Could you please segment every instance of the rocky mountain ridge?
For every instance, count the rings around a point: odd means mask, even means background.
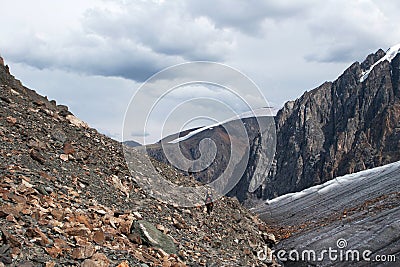
[[[314,185],[322,183],[335,177],[387,164],[400,160],[400,90],[399,86],[400,62],[400,54],[396,53],[391,62],[385,60],[374,66],[365,80],[361,79],[366,70],[386,55],[383,50],[379,50],[374,54],[370,54],[362,64],[357,62],[353,64],[334,82],[327,82],[315,89],[305,94],[295,101],[286,103],[276,116],[277,135],[276,164],[263,187],[262,195],[265,200],[290,192],[296,192]]]
[[[0,232],[0,266],[120,266],[261,266],[274,265],[257,259],[256,252],[266,244],[271,244],[275,239],[268,227],[255,216],[242,207],[235,199],[225,197],[215,203],[212,215],[207,215],[202,205],[192,208],[182,208],[178,206],[168,205],[150,197],[134,180],[135,175],[148,175],[145,173],[130,173],[126,166],[121,144],[97,132],[71,113],[68,108],[48,99],[25,87],[11,75],[7,66],[0,64]],[[172,181],[195,185],[199,184],[189,176],[184,176],[163,164],[153,160],[153,165]],[[142,166],[143,171],[148,166]]]
[[[400,160],[400,91],[399,87],[400,61],[399,48],[395,46],[387,51],[388,55],[381,49],[367,57],[362,63],[356,62],[334,81],[324,83],[310,92],[306,92],[297,100],[287,102],[274,118],[276,127],[276,151],[270,173],[257,174],[266,177],[265,182],[252,194],[248,189],[257,164],[266,165],[271,163],[269,157],[262,157],[265,161],[258,161],[262,152],[256,138],[260,134],[256,120],[247,119],[243,121],[248,132],[251,155],[245,171],[238,184],[229,194],[250,205],[258,199],[270,199],[287,193],[300,191],[311,186],[323,183],[335,177],[383,165]],[[194,160],[198,155],[199,140],[211,136],[218,143],[228,147],[229,138],[224,135],[223,126],[202,132],[182,142],[181,149],[188,158]],[[223,171],[224,165],[213,164],[205,171],[194,175],[199,181],[204,182],[217,176]],[[160,147],[152,146],[149,150],[149,154],[161,162],[168,163]],[[222,148],[216,160],[229,158],[229,150]]]

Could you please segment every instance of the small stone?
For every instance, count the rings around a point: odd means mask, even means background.
[[[110,262],[106,255],[102,253],[96,253],[92,256],[91,260],[93,260],[97,265],[95,266],[100,267],[108,267],[110,264]]]
[[[46,149],[46,147],[47,147],[45,143],[41,141],[36,139],[37,138],[32,138],[34,139],[30,139],[27,144],[28,147],[31,148],[38,149],[36,150]]]
[[[129,267],[129,263],[125,261],[124,261],[120,263],[117,267]]]
[[[97,213],[101,215],[103,215],[107,214],[107,212],[101,209],[100,210],[96,210],[96,214]]]
[[[154,247],[157,247],[162,249],[168,253],[172,254],[176,254],[176,248],[173,239],[169,236],[165,234],[160,231],[151,223],[147,221],[142,220],[134,222],[132,233],[135,234],[135,233],[139,234],[144,243]]]
[[[137,233],[132,233],[128,235],[128,239],[132,242],[136,244],[137,244],[141,245],[142,243],[142,241],[140,235]]]
[[[13,102],[8,98],[4,96],[0,96],[0,100],[1,100],[9,104]]]
[[[138,220],[142,220],[143,218],[141,214],[137,211],[134,211],[133,214]]]
[[[45,186],[41,185],[40,185],[35,189],[39,190],[37,191],[43,195],[47,195],[45,196],[49,195],[47,191],[45,190]]]
[[[57,247],[46,247],[45,249],[48,254],[53,258],[58,258],[62,253],[62,249],[61,249]]]
[[[245,255],[249,255],[248,256],[252,254],[251,250],[247,248],[246,247],[243,251]]]
[[[104,243],[105,239],[104,233],[101,229],[99,230],[94,231],[93,237],[93,241],[98,244],[100,245]]]
[[[63,150],[64,154],[71,155],[75,153],[75,149],[73,147],[70,143],[64,143]]]
[[[122,234],[128,235],[130,232],[131,227],[133,222],[132,220],[122,220],[120,223],[119,229]]]
[[[31,184],[27,181],[23,179],[22,179],[21,183],[26,187],[29,188],[33,188],[33,185]]]
[[[74,227],[68,228],[65,232],[67,235],[72,236],[76,236],[85,237],[89,236],[89,234],[90,230],[87,228],[83,226]]]
[[[3,227],[0,228],[0,229],[3,235],[2,238],[5,239],[8,244],[12,247],[21,247],[21,244],[15,236],[11,234]]]
[[[67,154],[62,154],[58,157],[61,157],[59,158],[65,162],[68,161],[69,158]]]
[[[156,227],[158,230],[166,234],[170,231],[167,229],[167,228],[160,224],[157,224]]]
[[[28,237],[33,238],[38,238],[38,241],[41,246],[45,246],[51,244],[51,242],[47,237],[40,229],[36,227],[37,228],[31,228],[27,229],[26,234]]]
[[[6,118],[7,122],[8,122],[13,125],[16,124],[17,120],[16,118],[9,116]]]
[[[77,246],[83,247],[91,244],[88,242],[88,238],[84,237],[74,236],[75,241]]]
[[[80,266],[83,267],[98,267],[98,266],[96,262],[90,259],[85,259]]]
[[[89,245],[82,247],[78,247],[74,249],[73,248],[72,255],[71,253],[72,258],[77,259],[86,259],[92,257],[95,251],[95,248],[91,245],[89,243]]]
[[[66,141],[67,137],[65,133],[61,129],[58,129],[54,130],[51,134],[52,139],[57,141],[64,142]]]
[[[258,227],[259,230],[263,232],[266,232],[267,230],[266,226],[263,224],[259,224]]]
[[[31,149],[30,152],[30,157],[35,160],[41,164],[44,164],[46,160],[45,159],[41,154],[40,152],[35,149]]]
[[[88,124],[84,122],[78,118],[72,115],[67,115],[66,118],[71,124],[79,128],[89,128]]]
[[[13,222],[15,219],[13,215],[11,214],[9,214],[6,218],[7,221],[9,222]]]
[[[92,225],[89,222],[88,218],[84,215],[77,215],[75,218],[77,222],[78,222],[85,225],[88,229],[93,229]]]
[[[274,235],[275,234],[268,233],[264,233],[262,237],[263,237],[263,238],[266,243],[275,244],[277,243],[277,241]]]
[[[18,264],[18,267],[35,267],[35,265],[31,262],[25,262]]]
[[[158,251],[160,254],[162,258],[168,257],[170,254],[166,253],[163,249],[159,248]]]
[[[46,192],[48,192],[50,194],[54,192],[53,188],[48,186],[44,188]]]

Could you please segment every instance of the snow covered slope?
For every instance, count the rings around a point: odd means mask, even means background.
[[[394,163],[356,173],[347,175],[333,179],[323,184],[311,187],[299,192],[291,193],[266,201],[262,204],[252,209],[252,211],[259,213],[262,218],[273,224],[295,224],[304,222],[314,218],[315,216],[319,217],[343,210],[344,208],[354,206],[362,203],[369,199],[385,194],[393,192],[400,192],[400,161]],[[299,216],[295,214],[306,213]],[[319,209],[322,205],[325,209]]]
[[[384,61],[387,60],[390,62],[391,62],[394,57],[400,52],[400,44],[398,44],[396,45],[391,47],[386,51],[386,55],[384,56],[374,64],[367,70],[363,72],[361,78],[360,77],[360,82],[362,82],[366,80],[369,74],[375,66]]]
[[[272,226],[287,229],[292,234],[289,238],[282,240],[276,249],[292,249],[301,250],[312,249],[318,251],[331,247],[337,249],[336,242],[340,239],[346,239],[348,249],[354,249],[362,251],[367,249],[373,251],[373,256],[380,255],[395,255],[400,263],[400,161],[384,166],[337,178],[320,185],[309,188],[300,192],[285,195],[269,200],[253,209],[265,221]],[[329,261],[318,262],[318,266],[349,266],[350,262]],[[292,262],[284,266],[305,266],[304,263]],[[366,266],[366,261],[357,263],[351,262],[352,266]],[[379,264],[379,266],[400,266],[390,262]],[[312,261],[305,261],[309,264],[316,264]],[[367,266],[378,266],[372,264]]]
[[[272,117],[276,113],[272,108],[266,107],[267,108],[263,108],[257,109],[247,112],[241,114],[233,117],[221,122],[217,122],[217,123],[199,128],[181,137],[180,137],[168,142],[169,143],[177,143],[183,141],[184,141],[197,134],[203,131],[208,130],[212,130],[213,128],[235,120],[254,117],[270,116]]]

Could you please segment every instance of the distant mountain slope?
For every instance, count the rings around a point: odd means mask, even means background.
[[[164,141],[164,148],[161,142],[147,146],[147,151],[150,156],[159,161],[168,164],[169,161],[164,152],[165,149],[177,140],[180,140],[179,145],[183,155],[188,159],[194,161],[201,156],[207,158],[212,158],[210,166],[203,170],[198,172],[183,172],[187,175],[193,175],[196,179],[202,183],[208,183],[222,176],[226,169],[231,158],[238,162],[233,171],[233,175],[227,178],[239,176],[239,182],[229,191],[228,196],[234,196],[243,201],[251,196],[248,191],[252,182],[256,183],[261,180],[266,176],[267,164],[272,162],[273,154],[273,149],[268,150],[263,148],[268,146],[272,148],[274,137],[262,139],[261,136],[269,134],[274,126],[273,121],[273,117],[262,116],[257,119],[254,117],[247,117],[229,121],[213,126],[195,129],[192,131],[186,131],[182,134],[173,135],[176,138],[167,137]],[[215,158],[207,152],[202,155],[199,147],[201,140],[210,139],[215,143],[217,151]],[[234,129],[238,129],[243,126],[247,134],[247,139],[244,139],[242,135],[237,136]],[[231,146],[238,148],[243,154],[236,158],[231,153]],[[231,129],[233,134],[229,135],[227,129]],[[261,168],[255,168],[260,161]]]
[[[134,147],[141,146],[141,144],[135,141],[131,140],[127,141],[124,141],[123,144],[129,147]]]
[[[277,141],[273,166],[269,173],[262,174],[266,179],[262,186],[253,193],[247,192],[257,164],[269,164],[269,159],[265,162],[257,160],[266,151],[261,151],[256,137],[259,136],[256,121],[249,118],[244,120],[249,136],[251,158],[241,179],[229,195],[238,197],[241,202],[246,201],[251,205],[252,199],[270,199],[291,192],[296,192],[314,185],[323,183],[335,177],[371,168],[400,160],[400,92],[399,83],[400,65],[399,44],[388,50],[388,55],[382,49],[368,56],[364,62],[352,64],[337,80],[325,83],[313,90],[305,93],[297,100],[287,102],[275,117]],[[198,155],[198,144],[201,139],[210,136],[220,144],[224,144],[217,159],[221,163],[220,159],[229,157],[228,140],[222,126],[199,133],[181,142],[183,153],[190,159],[195,159]],[[193,174],[199,181],[204,182],[213,178],[223,171],[224,164],[213,164],[205,172]],[[163,156],[160,148],[151,147],[150,155],[163,162],[169,162]]]
[[[394,255],[398,261],[400,257],[400,226],[399,222],[400,214],[400,161],[391,164],[336,178],[323,184],[311,187],[300,192],[283,195],[259,205],[252,210],[259,213],[261,218],[269,224],[288,229],[287,239],[281,241],[275,250],[284,249],[288,251],[292,249],[303,250],[313,250],[319,252],[330,247],[337,249],[337,240],[342,238],[347,241],[347,249],[363,251],[368,249],[372,251],[371,260],[377,255]],[[305,266],[305,262],[312,265],[316,263],[320,266],[366,266],[367,262],[363,261],[357,262],[333,261],[326,257],[324,261],[317,261],[290,262],[284,266]],[[381,262],[381,266],[396,266],[394,262]]]

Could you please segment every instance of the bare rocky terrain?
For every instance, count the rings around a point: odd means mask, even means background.
[[[194,208],[183,208],[173,205],[167,205],[151,197],[139,187],[126,167],[121,144],[99,133],[77,118],[66,107],[48,99],[25,87],[10,74],[7,66],[0,64],[0,241],[0,266],[124,266],[265,266],[274,264],[257,260],[257,251],[265,245],[274,243],[275,239],[270,230],[258,217],[242,207],[236,199],[225,197],[215,202],[214,210],[211,215],[207,215],[202,204]],[[154,165],[173,181],[196,185],[196,181],[189,176],[184,176],[164,164],[153,161]]]

